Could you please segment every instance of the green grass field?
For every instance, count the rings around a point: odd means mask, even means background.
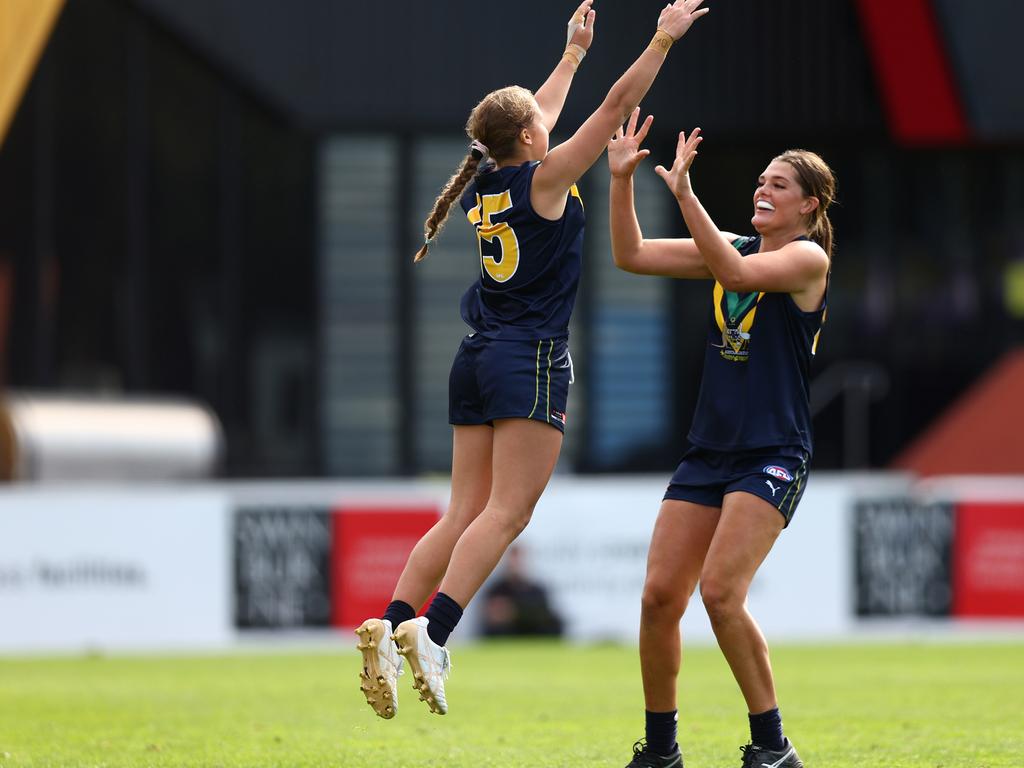
[[[374,717],[358,690],[356,651],[166,658],[134,657],[0,660],[0,767],[57,766],[239,766],[297,766],[487,768],[622,767],[629,759],[632,743],[643,734],[643,707],[635,649],[615,646],[582,646],[531,642],[455,646],[453,673],[447,688],[451,711],[445,718],[430,714],[413,694],[408,676],[400,679],[400,713],[390,723]],[[786,728],[809,768],[1019,768],[1024,765],[1024,644],[953,644],[775,647],[773,657]],[[724,662],[714,648],[686,649],[681,680],[681,739],[687,768],[739,768],[741,744],[747,740],[745,708]]]

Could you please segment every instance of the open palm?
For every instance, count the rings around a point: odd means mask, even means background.
[[[658,21],[658,28],[667,32],[675,40],[679,40],[689,29],[696,20],[709,12],[709,8],[698,8],[705,0],[677,0],[663,8]]]
[[[588,50],[593,40],[594,34],[594,23],[597,13],[590,8],[594,0],[584,0],[577,10],[575,11],[568,24],[567,45],[571,43],[581,46],[584,50]]]
[[[640,162],[649,154],[649,150],[639,148],[646,136],[653,121],[653,115],[649,115],[637,130],[637,123],[641,108],[637,107],[632,112],[626,126],[618,128],[608,144],[608,153],[609,169],[612,176],[623,177],[631,176]]]
[[[695,128],[688,138],[684,132],[680,132],[677,147],[676,155],[672,167],[668,169],[661,165],[655,167],[655,172],[663,179],[675,196],[679,198],[692,193],[692,189],[688,172],[697,154],[697,148],[701,142],[700,128]]]

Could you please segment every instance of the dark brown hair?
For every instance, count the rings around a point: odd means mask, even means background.
[[[537,110],[533,94],[528,90],[519,86],[509,86],[489,93],[472,111],[466,125],[466,132],[470,138],[480,142],[488,148],[490,158],[499,162],[513,155],[517,148],[516,143],[521,130],[529,126],[535,118]],[[481,160],[471,152],[466,157],[461,166],[448,181],[435,201],[433,208],[424,224],[425,241],[413,260],[418,262],[426,257],[428,249],[443,227],[453,203],[462,193],[479,168]]]
[[[831,260],[833,243],[833,229],[827,210],[835,200],[836,190],[836,182],[834,174],[825,161],[816,153],[801,149],[790,149],[773,159],[788,163],[795,169],[801,187],[805,195],[817,198],[819,203],[811,215],[809,231],[811,239],[820,245]]]

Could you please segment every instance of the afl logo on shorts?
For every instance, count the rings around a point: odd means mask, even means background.
[[[772,465],[764,467],[763,472],[783,481],[787,482],[791,482],[793,479],[792,475],[784,468],[776,465]]]

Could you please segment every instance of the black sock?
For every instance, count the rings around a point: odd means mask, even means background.
[[[433,599],[425,614],[428,621],[427,631],[430,638],[434,643],[443,646],[463,615],[463,608],[445,593],[438,592]]]
[[[751,740],[754,745],[774,751],[781,751],[785,745],[781,717],[778,707],[763,713],[748,715],[751,733]]]
[[[412,606],[403,601],[397,600],[393,600],[388,606],[382,618],[382,619],[391,621],[392,631],[402,622],[415,618],[416,613]]]
[[[667,756],[675,752],[677,741],[677,709],[669,712],[653,712],[645,710],[645,735],[648,748],[657,755]]]

